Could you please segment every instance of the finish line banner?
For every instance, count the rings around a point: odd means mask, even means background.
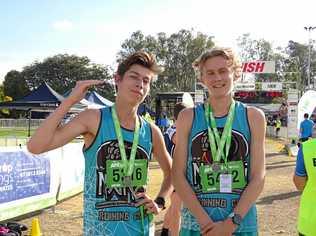
[[[244,62],[242,65],[242,73],[275,73],[275,61],[254,61],[250,62]]]

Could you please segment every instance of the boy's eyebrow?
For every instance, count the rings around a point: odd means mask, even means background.
[[[129,71],[129,73],[134,73],[132,74],[140,75],[138,72],[134,71],[130,70],[132,71]]]
[[[128,72],[131,73],[132,73],[138,76],[140,76],[147,79],[150,79],[150,77],[146,76],[143,77],[141,74],[135,71],[131,70],[131,71]]]
[[[225,69],[225,70],[230,68],[224,67],[219,67],[221,68],[211,69],[207,69],[206,72],[213,72],[213,71]]]
[[[206,72],[213,72],[215,70],[213,69],[207,69]]]

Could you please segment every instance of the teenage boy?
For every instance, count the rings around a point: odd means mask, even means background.
[[[30,152],[38,154],[63,146],[79,135],[83,135],[84,139],[85,172],[84,195],[84,235],[154,235],[154,229],[152,219],[152,214],[158,214],[164,207],[164,199],[170,194],[171,188],[170,172],[171,166],[171,159],[165,147],[162,135],[158,127],[149,123],[137,115],[138,106],[142,103],[149,91],[151,83],[160,70],[153,56],[148,53],[140,51],[131,55],[119,64],[115,78],[117,93],[114,106],[98,110],[89,109],[82,112],[67,124],[59,127],[60,122],[72,106],[83,99],[89,87],[105,83],[97,80],[78,81],[70,96],[65,99],[61,104],[39,127],[28,143],[28,148]],[[152,152],[159,163],[164,175],[162,185],[157,197],[154,201],[147,195],[146,190],[148,178],[148,165]]]
[[[181,235],[201,235],[223,236],[230,235],[257,235],[257,216],[255,202],[264,187],[265,165],[265,120],[263,112],[253,107],[247,107],[241,103],[234,101],[232,92],[234,82],[241,77],[241,64],[230,48],[213,48],[200,56],[193,64],[200,76],[200,81],[207,87],[209,96],[206,103],[193,108],[183,110],[179,115],[177,125],[177,138],[173,160],[172,177],[174,186],[184,204],[181,217]]]

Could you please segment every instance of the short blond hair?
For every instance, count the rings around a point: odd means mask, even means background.
[[[202,70],[205,63],[208,59],[218,56],[221,56],[227,60],[228,60],[229,66],[233,69],[234,75],[234,79],[236,80],[240,78],[242,70],[241,71],[242,65],[242,63],[241,63],[239,58],[234,52],[231,48],[225,47],[214,47],[208,50],[207,50],[200,55],[192,64],[193,67],[198,73],[200,79],[202,75]]]

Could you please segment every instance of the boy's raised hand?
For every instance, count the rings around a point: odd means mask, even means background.
[[[84,98],[86,93],[91,86],[103,84],[105,83],[105,81],[99,80],[81,80],[83,81],[78,81],[76,82],[76,86],[73,88],[71,93],[67,99],[68,100],[72,103],[74,104],[80,101]]]

